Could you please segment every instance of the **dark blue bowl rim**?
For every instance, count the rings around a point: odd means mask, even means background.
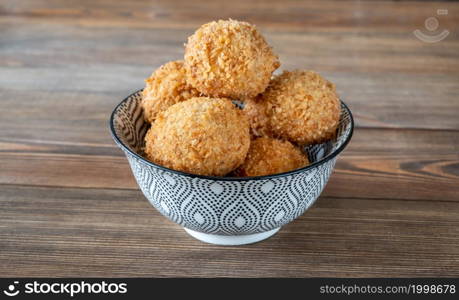
[[[342,100],[341,102],[344,106],[350,116],[351,126],[350,132],[346,139],[341,146],[324,158],[305,167],[287,172],[270,175],[249,177],[229,177],[209,176],[193,174],[175,170],[156,164],[146,159],[132,150],[126,145],[121,140],[117,135],[114,126],[114,118],[116,113],[121,105],[134,95],[142,91],[142,89],[132,93],[125,98],[116,106],[111,114],[109,127],[111,135],[117,145],[124,151],[146,164],[152,167],[179,175],[194,178],[198,178],[216,181],[239,181],[262,180],[267,180],[301,173],[317,167],[332,159],[342,152],[351,139],[354,129],[354,121],[352,113],[346,104]]]

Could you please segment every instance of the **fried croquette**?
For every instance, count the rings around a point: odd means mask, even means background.
[[[262,176],[286,172],[306,166],[309,164],[308,158],[302,153],[300,149],[296,147],[288,141],[284,141],[267,137],[260,137],[252,141],[246,158],[243,164],[234,172],[236,176],[246,177],[247,176]]]
[[[248,151],[250,144],[249,123],[244,114],[229,99],[201,97],[196,97],[185,101],[174,104],[165,111],[159,114],[145,138],[145,151],[147,158],[156,163],[172,169],[200,175],[221,176],[228,174],[243,163]]]
[[[250,125],[250,129],[252,136],[256,137],[267,136],[272,136],[269,123],[270,119],[270,115],[268,110],[268,106],[264,100],[259,96],[257,97],[248,99],[244,102],[243,111],[246,115],[249,121]]]
[[[183,61],[173,61],[165,64],[153,72],[153,74],[146,81],[146,85],[142,94],[142,104],[144,111],[144,117],[147,122],[153,122],[159,113],[165,110],[172,105],[200,95],[199,92],[186,82],[185,70],[183,66]]]
[[[333,84],[314,72],[297,70],[290,72],[285,70],[280,76],[275,76],[264,93],[258,99],[247,101],[244,110],[250,120],[253,134],[260,136],[266,135],[285,139],[298,144],[315,144],[333,138],[340,118],[340,102]]]
[[[253,97],[265,90],[273,73],[280,65],[278,57],[255,27],[251,24],[230,19],[216,21],[203,25],[189,38],[185,48],[185,67],[188,82],[203,94],[215,97],[226,97],[241,100]]]

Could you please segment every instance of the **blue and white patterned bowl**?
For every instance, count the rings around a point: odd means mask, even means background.
[[[351,138],[353,130],[353,119],[350,111],[345,104],[341,102],[341,116],[336,138],[326,143],[305,147],[304,151],[308,156],[311,164],[306,167],[285,173],[266,176],[244,178],[200,176],[173,170],[153,163],[142,156],[142,149],[144,145],[144,136],[149,126],[144,120],[141,105],[141,90],[125,98],[113,111],[110,121],[111,133],[116,143],[125,153],[139,187],[150,202],[161,214],[184,227],[189,234],[200,240],[211,243],[225,245],[238,245],[256,242],[267,238],[276,233],[281,227],[303,214],[316,200],[325,186],[331,174],[338,155],[345,147]]]

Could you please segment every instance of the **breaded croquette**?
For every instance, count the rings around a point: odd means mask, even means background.
[[[147,122],[153,122],[159,113],[165,110],[172,105],[200,95],[199,92],[186,82],[185,70],[183,67],[183,61],[173,61],[165,64],[153,72],[153,74],[146,81],[146,85],[142,94],[142,104],[144,111],[144,117]]]
[[[215,97],[227,97],[232,99],[243,100],[253,97],[265,90],[273,73],[280,65],[278,57],[255,27],[251,24],[230,19],[216,21],[202,25],[193,35],[189,37],[185,49],[185,66],[188,82],[203,94]]]
[[[262,176],[286,172],[307,166],[309,163],[308,158],[302,153],[300,149],[296,147],[288,141],[284,141],[267,137],[260,137],[252,141],[246,158],[243,164],[234,172],[236,176],[240,176],[244,177],[249,176]]]
[[[309,144],[320,143],[333,137],[336,131],[340,116],[340,102],[333,84],[313,71],[305,71],[297,70],[293,72],[285,71],[279,76],[275,76],[266,90],[262,95],[254,100],[247,101],[244,110],[251,121],[252,133],[261,136],[265,135],[285,139],[298,144]]]
[[[234,170],[243,163],[248,151],[250,144],[249,123],[244,114],[229,99],[201,97],[197,97],[173,105],[163,112],[159,114],[145,138],[145,151],[147,158],[158,164],[172,169],[201,175],[218,176],[223,176]]]

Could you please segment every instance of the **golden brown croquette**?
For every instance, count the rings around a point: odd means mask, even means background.
[[[243,111],[246,115],[249,121],[250,125],[250,130],[253,137],[272,136],[272,132],[270,131],[270,127],[269,122],[270,114],[268,110],[268,106],[264,100],[259,96],[258,97],[247,99],[244,103]]]
[[[270,80],[273,71],[280,66],[278,57],[255,27],[251,24],[230,19],[216,21],[202,25],[193,35],[189,37],[185,49],[185,66],[188,82],[203,94],[215,97],[226,97],[241,100],[253,97],[264,91]]]
[[[186,82],[185,70],[183,66],[183,61],[173,61],[165,64],[153,72],[153,74],[146,81],[146,85],[142,94],[142,104],[144,111],[144,117],[147,122],[153,122],[159,113],[165,110],[172,105],[200,95],[199,92]]]
[[[285,70],[280,76],[275,76],[264,93],[254,102],[249,101],[244,110],[250,120],[253,134],[260,136],[266,135],[285,139],[298,144],[309,144],[320,143],[334,136],[340,117],[340,102],[333,84],[313,71],[306,71],[297,70],[290,72]]]
[[[267,137],[261,137],[252,141],[246,158],[243,164],[234,172],[236,176],[240,176],[244,177],[249,176],[262,176],[286,172],[306,166],[309,164],[308,158],[302,153],[300,149],[296,147],[288,141],[284,141]]]
[[[243,163],[250,145],[249,125],[245,115],[228,99],[202,97],[196,97],[186,101],[174,104],[165,111],[159,114],[145,138],[146,144],[145,149],[146,157],[156,163],[172,169],[201,175],[222,176],[232,171]]]

